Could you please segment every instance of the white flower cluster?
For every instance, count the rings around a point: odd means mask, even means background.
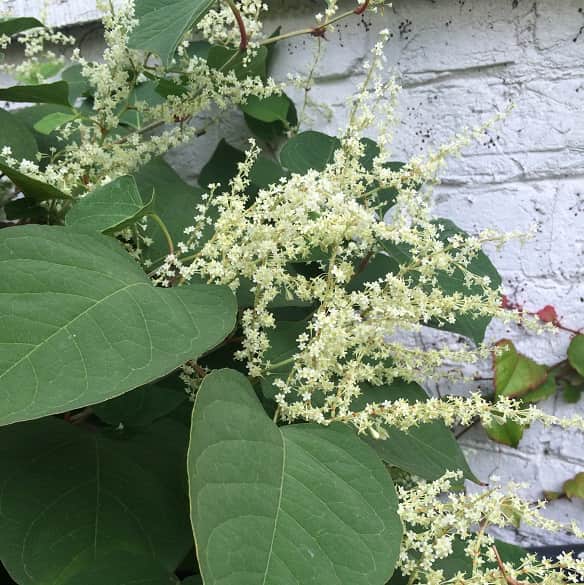
[[[241,39],[241,33],[232,7],[226,2],[220,2],[215,9],[211,9],[196,26],[211,43],[229,46],[239,46]],[[258,42],[263,39],[263,24],[261,18],[262,14],[268,10],[268,6],[264,0],[234,0],[233,5],[241,17],[247,37],[248,47],[253,48],[258,46]]]
[[[528,504],[519,494],[520,484],[510,484],[504,492],[498,487],[486,489],[470,495],[453,489],[455,481],[461,481],[460,473],[450,472],[437,481],[429,483],[423,482],[413,489],[397,488],[400,501],[398,512],[405,528],[398,567],[411,583],[476,585],[497,584],[510,585],[531,582],[552,585],[582,582],[584,575],[584,561],[574,558],[572,554],[564,553],[554,560],[537,558],[534,554],[527,554],[514,562],[502,561],[503,552],[488,530],[493,527],[506,528],[520,523],[551,532],[568,532],[581,539],[584,534],[576,525],[566,526],[542,516],[545,503]],[[454,554],[458,565],[466,569],[445,575],[445,559]]]
[[[353,403],[361,395],[364,382],[377,387],[399,378],[420,381],[437,374],[445,362],[473,363],[489,354],[489,347],[460,351],[445,348],[429,351],[390,340],[388,336],[418,329],[425,323],[454,323],[459,315],[510,317],[500,306],[500,296],[487,277],[474,275],[468,266],[486,241],[502,242],[516,234],[503,236],[490,232],[464,238],[457,234],[445,238],[443,226],[432,221],[430,193],[419,185],[433,183],[447,156],[457,152],[471,139],[472,133],[466,133],[424,160],[413,161],[396,171],[387,166],[389,139],[383,140],[379,154],[365,162],[365,144],[359,136],[379,119],[393,119],[393,106],[397,89],[393,82],[381,82],[382,42],[374,47],[364,84],[352,100],[348,125],[330,163],[322,170],[293,175],[259,192],[252,201],[248,198],[249,175],[259,151],[253,142],[228,192],[213,195],[212,205],[217,209],[213,235],[207,242],[200,242],[202,216],[189,232],[198,236],[179,244],[180,254],[170,256],[157,273],[157,280],[164,285],[198,276],[209,282],[229,285],[233,290],[250,281],[254,306],[242,312],[243,346],[237,357],[246,361],[251,377],[275,377],[280,418],[287,421],[301,419],[326,424],[337,420],[351,423],[360,431],[384,437],[387,422],[403,428],[434,418],[492,417],[490,404],[471,398],[417,405],[409,411],[407,403],[371,404],[354,412]],[[270,331],[276,325],[273,308],[280,298],[315,306],[295,342],[297,352],[282,363],[269,363]],[[394,268],[356,285],[368,264],[390,256]],[[447,292],[440,287],[439,277],[456,272],[461,275],[470,292]],[[389,218],[383,218],[383,194],[392,189],[396,196]],[[317,266],[318,274],[309,278],[302,266]],[[495,415],[501,418],[502,406]]]
[[[133,0],[116,3],[116,9],[101,3],[106,47],[101,62],[87,61],[76,48],[72,59],[81,66],[81,72],[92,95],[92,114],[81,111],[76,119],[59,128],[58,135],[64,140],[76,135],[75,141],[55,153],[42,166],[35,161],[18,161],[11,158],[5,161],[22,173],[49,184],[68,194],[82,195],[97,186],[134,171],[153,157],[163,154],[170,149],[195,137],[205,130],[190,122],[203,111],[213,108],[221,110],[246,101],[249,96],[266,97],[282,90],[272,79],[265,81],[258,77],[239,79],[234,70],[210,67],[205,60],[181,50],[170,69],[150,62],[150,58],[128,48],[128,39],[135,24]],[[47,29],[35,29],[29,34],[30,39],[49,39],[54,42],[70,43],[69,37],[58,38]],[[156,94],[154,86],[162,81],[180,89],[165,98]],[[38,41],[28,43],[33,61],[38,51]]]
[[[28,84],[41,84],[53,77],[61,70],[65,62],[65,55],[54,52],[55,47],[63,47],[72,46],[75,42],[75,38],[62,32],[54,30],[49,27],[36,27],[21,33],[15,37],[0,35],[0,49],[4,50],[15,41],[22,49],[24,57],[13,64],[5,60],[0,60],[0,70],[20,82]]]

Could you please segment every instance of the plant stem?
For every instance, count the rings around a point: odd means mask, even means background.
[[[174,247],[172,238],[166,226],[161,218],[155,213],[151,213],[147,215],[149,215],[157,224],[160,228],[167,242],[169,249],[171,255],[174,255]]]
[[[289,358],[281,361],[274,364],[270,364],[270,371],[274,370],[273,369],[281,367],[289,364],[294,362],[295,358],[296,357],[291,357]]]
[[[248,37],[244,21],[240,12],[234,1],[235,0],[226,0],[235,17],[239,30],[241,39],[240,44],[240,51],[246,51],[248,46]]]
[[[259,44],[263,45],[267,45],[294,37],[306,34],[322,37],[322,34],[327,27],[348,17],[357,14],[362,14],[366,9],[370,1],[363,2],[366,6],[362,10],[362,12],[356,12],[363,7],[363,4],[358,8],[343,13],[333,18],[320,26],[308,28],[300,29],[265,39]]]

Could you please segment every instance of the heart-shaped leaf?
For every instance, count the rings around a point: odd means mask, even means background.
[[[125,552],[127,564],[132,564],[134,554],[146,557],[150,566],[157,563],[171,573],[192,546],[187,509],[186,487],[183,477],[188,433],[182,424],[166,420],[153,424],[144,436],[109,438],[94,430],[89,431],[56,419],[47,419],[13,425],[0,429],[0,554],[1,561],[19,585],[83,585],[72,577],[81,571],[91,575],[93,563],[105,563],[113,552]],[[101,583],[115,585],[105,575]],[[124,570],[119,564],[110,570]]]
[[[135,16],[139,21],[137,26],[132,32],[128,43],[131,48],[154,52],[159,55],[166,65],[170,62],[183,35],[202,18],[215,2],[215,0],[137,0],[135,4]]]
[[[302,424],[278,427],[265,415],[251,385],[243,375],[231,370],[218,370],[206,377],[198,393],[193,414],[188,462],[192,518],[200,568],[206,585],[260,585],[292,583],[317,583],[321,585],[383,585],[391,577],[397,558],[402,532],[401,523],[396,511],[397,501],[391,478],[372,449],[359,439],[352,430],[341,425],[323,426]]]
[[[545,382],[548,376],[548,372],[546,367],[519,353],[511,341],[505,339],[498,342],[497,347],[502,351],[494,356],[495,390],[496,396],[514,397],[520,397],[537,388]]]
[[[122,176],[107,184],[97,188],[75,204],[68,213],[65,220],[66,225],[101,232],[107,234],[111,234],[133,224],[151,210],[153,206],[153,199],[148,203],[144,204],[134,178],[130,176]]]
[[[102,235],[77,232],[67,228],[43,226],[27,226],[0,230],[0,264],[2,268],[0,318],[0,424],[26,420],[102,402],[167,374],[188,359],[193,358],[214,347],[231,331],[235,324],[236,304],[232,292],[225,288],[202,285],[194,285],[171,289],[155,288],[136,263],[115,240]]]

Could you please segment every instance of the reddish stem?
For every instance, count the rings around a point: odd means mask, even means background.
[[[367,9],[369,5],[370,1],[371,0],[366,0],[353,11],[357,15],[362,15]]]
[[[237,23],[239,30],[241,39],[240,44],[240,51],[246,51],[248,47],[248,38],[247,33],[243,19],[239,10],[235,4],[234,0],[226,0],[231,9],[233,13]]]

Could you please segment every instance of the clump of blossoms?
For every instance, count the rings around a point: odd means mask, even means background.
[[[483,129],[465,133],[424,159],[416,159],[397,170],[386,165],[390,141],[384,125],[378,153],[368,160],[361,134],[379,120],[392,120],[397,84],[380,80],[383,61],[382,41],[374,47],[364,81],[349,105],[349,121],[331,161],[323,170],[294,174],[262,190],[251,200],[248,194],[249,176],[260,150],[253,142],[228,191],[218,194],[216,185],[212,186],[206,205],[201,204],[195,225],[185,231],[189,239],[178,244],[180,255],[171,254],[156,273],[156,280],[163,285],[202,277],[206,282],[228,285],[235,291],[250,284],[253,306],[244,310],[241,319],[243,334],[242,349],[237,353],[254,379],[270,379],[276,390],[277,416],[286,421],[303,420],[326,424],[340,420],[376,437],[387,437],[387,425],[404,430],[412,426],[437,419],[466,424],[478,416],[486,424],[509,420],[527,424],[537,420],[550,424],[558,421],[536,409],[520,407],[513,400],[502,400],[495,405],[478,395],[411,404],[404,400],[372,400],[357,409],[354,404],[361,397],[364,385],[380,387],[398,378],[420,382],[442,374],[444,363],[475,364],[493,351],[489,345],[462,349],[440,348],[423,350],[400,340],[399,335],[431,323],[453,323],[462,314],[510,319],[510,313],[501,308],[500,291],[493,287],[488,277],[475,275],[468,266],[486,242],[500,244],[517,234],[500,235],[490,229],[474,237],[443,236],[444,226],[435,222],[431,212],[431,187],[448,156],[456,153]],[[281,297],[315,307],[294,339],[296,350],[292,356],[274,364],[270,359],[271,331],[277,327],[273,309]],[[393,268],[383,276],[360,282],[370,262],[383,257],[393,260]],[[461,274],[470,294],[442,290],[439,279],[456,271]],[[206,241],[201,239],[209,208],[214,207],[213,235]],[[385,217],[387,188],[395,192],[395,202]],[[561,424],[583,428],[582,419],[575,418]],[[308,276],[302,266],[317,266],[316,275]],[[460,376],[460,369],[446,375]]]
[[[584,575],[584,561],[576,558],[570,553],[563,553],[556,559],[539,558],[533,554],[523,554],[512,562],[505,562],[502,545],[489,533],[489,529],[515,526],[519,518],[524,525],[550,532],[565,532],[583,539],[584,533],[574,524],[567,527],[542,515],[545,502],[530,504],[519,495],[520,484],[510,484],[504,491],[499,487],[484,489],[472,494],[465,494],[454,490],[455,482],[461,479],[460,473],[452,472],[433,482],[421,482],[413,489],[398,488],[400,518],[406,527],[398,564],[401,573],[407,577],[410,583],[483,585],[505,583],[509,585],[532,582],[549,585],[581,582]],[[458,558],[463,557],[465,570],[451,571],[444,561],[456,552]]]
[[[244,102],[251,96],[262,98],[281,92],[281,87],[273,79],[254,76],[238,77],[235,72],[225,67],[213,68],[201,57],[189,55],[184,49],[179,51],[171,66],[163,66],[150,55],[144,55],[128,47],[130,36],[137,22],[134,16],[134,1],[127,0],[115,4],[115,9],[103,2],[98,5],[103,11],[104,39],[106,43],[102,62],[87,61],[76,48],[71,58],[81,69],[79,82],[85,85],[83,92],[91,95],[92,111],[91,115],[80,109],[77,116],[56,131],[56,136],[69,143],[62,150],[53,152],[49,161],[19,161],[5,153],[7,164],[30,177],[52,185],[67,195],[81,196],[96,187],[123,175],[132,173],[151,159],[205,132],[207,123],[200,127],[192,120],[207,110],[220,111]],[[25,45],[30,56],[19,64],[20,68],[34,68],[41,40],[68,45],[73,41],[70,37],[41,28],[32,30],[27,36]],[[171,89],[164,100],[154,89],[157,83],[168,83]],[[10,74],[10,65],[3,68]]]

